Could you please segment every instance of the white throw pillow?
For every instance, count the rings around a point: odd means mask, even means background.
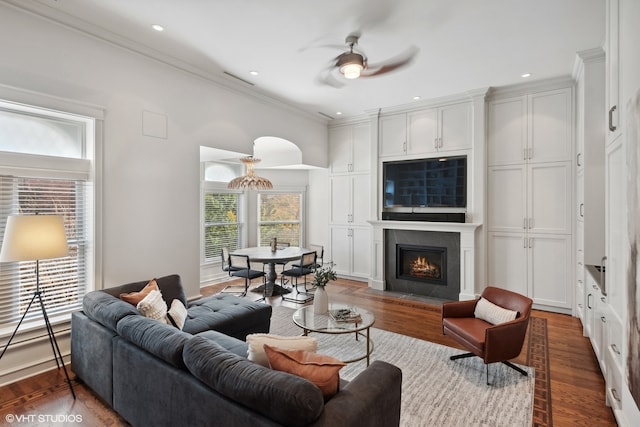
[[[167,313],[167,318],[169,323],[181,330],[183,329],[188,313],[186,308],[182,302],[178,299],[174,299],[171,304],[171,306]]]
[[[481,297],[476,306],[474,314],[476,318],[479,318],[495,325],[496,324],[504,323],[515,319],[518,313],[517,311],[509,310],[494,304]]]
[[[159,290],[152,290],[145,298],[138,303],[136,307],[139,312],[146,317],[166,323],[167,306]]]
[[[272,334],[259,333],[247,335],[246,340],[248,347],[248,359],[265,367],[270,367],[269,362],[264,349],[264,344],[283,350],[304,350],[314,352],[317,350],[317,339],[313,337],[303,336],[281,336]]]

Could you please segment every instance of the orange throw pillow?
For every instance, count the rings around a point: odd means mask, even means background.
[[[276,348],[265,344],[264,349],[272,369],[289,373],[302,377],[313,383],[320,388],[326,401],[338,392],[340,379],[339,374],[339,370],[346,364],[332,357],[304,350],[285,350]]]
[[[135,306],[141,301],[153,290],[159,290],[157,283],[154,277],[140,292],[123,293],[119,295],[120,299],[121,299]]]

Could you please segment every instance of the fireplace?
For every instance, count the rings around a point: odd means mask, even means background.
[[[458,300],[460,291],[460,234],[453,232],[422,231],[390,229],[384,231],[385,241],[385,289],[400,293],[420,295],[445,300]]]
[[[396,247],[396,278],[447,286],[447,247],[441,247],[414,245],[398,244]]]

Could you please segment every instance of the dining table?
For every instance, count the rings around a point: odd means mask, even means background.
[[[251,263],[263,263],[268,265],[265,280],[266,291],[261,287],[254,288],[254,291],[264,291],[264,295],[268,297],[274,295],[280,295],[292,292],[276,283],[277,275],[275,267],[277,263],[284,263],[292,261],[299,260],[303,254],[313,251],[306,248],[293,246],[283,247],[278,247],[273,252],[270,246],[260,246],[258,247],[249,247],[237,249],[231,252],[231,255],[243,255],[248,256]],[[257,269],[253,265],[252,269]]]

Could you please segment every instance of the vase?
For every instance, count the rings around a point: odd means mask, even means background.
[[[328,296],[326,291],[324,287],[318,287],[315,293],[313,305],[313,309],[314,313],[319,314],[326,314],[328,311]]]

